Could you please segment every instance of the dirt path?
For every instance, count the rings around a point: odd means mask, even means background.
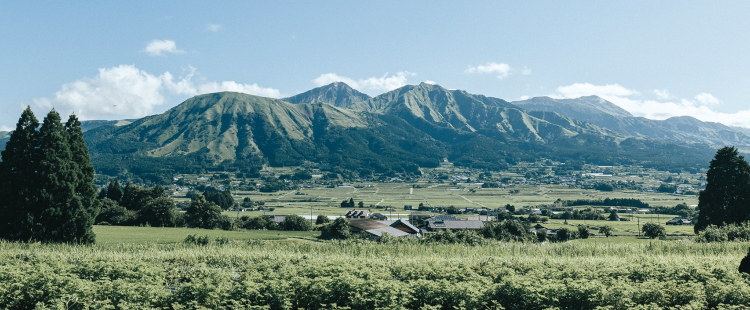
[[[461,195],[460,197],[467,201],[467,202],[475,204],[489,209],[489,207],[488,207],[483,204],[477,202],[473,202],[473,201],[469,199],[464,196]]]

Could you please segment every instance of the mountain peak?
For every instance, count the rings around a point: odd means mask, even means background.
[[[296,104],[325,103],[344,108],[350,108],[362,102],[369,100],[369,96],[356,90],[344,82],[333,82],[333,83],[318,87],[294,96],[282,99],[284,101]]]

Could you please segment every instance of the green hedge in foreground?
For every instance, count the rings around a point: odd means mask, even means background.
[[[390,309],[673,309],[733,308],[750,306],[750,281],[735,270],[747,246],[743,243],[699,244],[686,241],[660,241],[644,245],[603,245],[579,243],[555,244],[492,244],[473,247],[461,245],[388,245],[363,242],[303,243],[255,242],[246,243],[231,242],[220,246],[158,245],[79,246],[0,243],[0,304],[4,309]]]

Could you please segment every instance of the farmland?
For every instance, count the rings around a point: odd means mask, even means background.
[[[750,305],[750,280],[737,272],[737,265],[746,252],[748,242],[696,243],[691,238],[693,226],[666,226],[666,240],[639,238],[639,225],[649,222],[662,224],[676,215],[622,213],[623,221],[568,219],[552,218],[541,224],[550,229],[589,226],[594,234],[599,226],[610,225],[616,237],[595,236],[564,242],[502,242],[490,239],[476,245],[432,243],[421,240],[374,239],[319,240],[320,231],[244,230],[213,230],[179,227],[95,226],[96,245],[0,243],[0,284],[0,303],[10,309],[130,309],[600,309],[669,309],[727,309],[739,305]],[[267,176],[255,179],[238,178],[229,174],[181,175],[182,186],[167,187],[177,202],[188,202],[187,192],[202,188],[235,188],[231,195],[238,204],[248,197],[256,205],[274,209],[266,211],[224,211],[231,218],[267,215],[342,216],[341,201],[352,199],[372,212],[403,219],[411,212],[403,206],[454,206],[458,208],[495,209],[509,204],[521,209],[550,208],[561,201],[632,197],[655,207],[698,204],[696,195],[664,193],[652,190],[668,178],[696,187],[701,186],[701,174],[673,174],[622,167],[588,167],[574,184],[536,172],[547,168],[522,167],[482,177],[504,185],[496,188],[483,188],[478,180],[483,172],[445,166],[425,171],[421,178],[406,180],[315,180],[293,183],[283,190],[272,193],[241,189],[248,184],[262,184],[272,176],[292,173],[288,168],[269,168],[263,172]],[[622,188],[606,192],[593,189],[591,183],[636,184],[642,189]],[[577,206],[576,210],[592,208],[606,216],[609,206]],[[189,236],[204,237],[204,244],[183,242]],[[456,216],[467,218],[479,214],[466,212]],[[524,219],[527,215],[520,211],[513,216]]]
[[[688,240],[615,243],[578,240],[566,243],[530,244],[493,242],[479,246],[407,243],[381,244],[368,241],[346,241],[336,242],[236,240],[222,245],[192,246],[180,244],[110,243],[88,246],[0,243],[0,283],[0,303],[9,309],[167,308],[182,309],[465,309],[487,308],[492,309],[593,309],[597,307],[612,309],[658,309],[676,307],[683,309],[728,308],[723,305],[750,305],[750,281],[736,272],[736,266],[746,251],[747,243],[696,244]]]
[[[509,204],[525,209],[554,206],[556,201],[628,198],[637,199],[654,207],[673,207],[681,203],[693,207],[698,203],[697,195],[665,193],[653,190],[664,183],[699,188],[704,185],[703,174],[672,173],[634,167],[613,167],[585,166],[584,170],[557,175],[552,171],[559,168],[560,164],[547,166],[521,165],[505,171],[482,175],[483,171],[455,167],[449,163],[445,163],[438,169],[424,169],[422,177],[405,180],[397,179],[375,180],[361,179],[348,181],[315,179],[302,182],[293,182],[290,189],[270,193],[242,190],[241,184],[264,184],[264,177],[256,179],[236,178],[228,174],[183,175],[184,184],[224,188],[237,188],[231,191],[237,203],[248,198],[257,204],[262,203],[273,211],[225,212],[230,217],[246,216],[298,214],[306,217],[321,215],[340,216],[345,212],[340,206],[341,201],[352,199],[373,213],[381,213],[393,219],[406,218],[411,211],[404,210],[404,206],[448,207],[486,209],[493,210]],[[571,220],[551,219],[543,225],[549,228],[574,227],[584,224],[595,228],[602,225],[612,225],[615,235],[638,235],[640,225],[647,222],[663,224],[677,214],[622,214],[627,221],[620,222],[584,220]],[[666,233],[674,235],[693,235],[692,227],[666,225]],[[288,168],[267,168],[263,173],[268,177],[290,175],[295,171]],[[627,187],[609,191],[598,191],[590,185],[599,183],[623,184]],[[185,187],[180,191],[174,191],[173,198],[178,201],[187,202]],[[496,181],[504,186],[497,188],[483,188],[481,183]],[[608,206],[593,206],[595,210],[607,215]],[[466,218],[480,214],[456,214],[455,216]],[[575,209],[584,209],[588,206],[576,206]]]

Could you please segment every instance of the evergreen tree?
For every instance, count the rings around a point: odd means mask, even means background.
[[[79,209],[68,210],[73,216],[71,225],[74,231],[75,238],[82,243],[94,243],[95,237],[92,227],[98,212],[99,204],[96,198],[97,188],[93,183],[95,175],[95,171],[90,159],[89,152],[84,140],[81,123],[73,113],[64,126],[68,136],[73,165],[72,170],[74,174],[75,178],[74,184],[75,188],[75,195],[80,198],[81,205]]]
[[[31,219],[27,216],[30,206],[36,202],[36,194],[31,190],[35,188],[34,177],[36,170],[36,149],[39,137],[37,130],[40,124],[28,106],[23,112],[2,153],[2,162],[0,162],[0,190],[3,198],[0,202],[0,238],[11,240],[29,240],[32,236],[30,226]]]
[[[84,208],[81,197],[75,195],[78,175],[69,143],[69,138],[57,112],[52,109],[45,118],[39,132],[40,140],[37,157],[37,174],[35,178],[35,187],[39,201],[31,205],[28,216],[32,220],[33,239],[45,242],[86,242],[85,237],[77,235],[78,226],[76,222],[78,215]]]
[[[750,220],[750,167],[743,156],[738,155],[738,150],[733,147],[724,147],[718,150],[708,169],[706,176],[707,184],[705,190],[700,193],[698,206],[699,210],[698,221],[694,227],[696,233],[704,229],[711,224],[719,226],[732,223],[739,223]]]
[[[107,189],[107,197],[111,200],[119,202],[122,198],[123,195],[121,187],[118,180],[113,181],[115,182],[110,181],[110,182]]]
[[[97,199],[101,200],[106,199],[107,199],[107,188],[102,188],[99,193],[97,197]],[[111,185],[111,182],[110,183]]]

